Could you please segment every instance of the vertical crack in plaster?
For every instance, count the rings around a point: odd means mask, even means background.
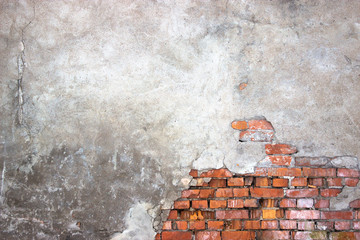
[[[1,178],[1,182],[0,197],[0,204],[2,205],[4,202],[4,185],[5,179],[6,167],[6,163],[4,160],[4,162]]]

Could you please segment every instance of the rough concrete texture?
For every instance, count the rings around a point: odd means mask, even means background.
[[[0,134],[1,206],[0,237],[7,239],[106,239],[116,233],[137,233],[133,238],[147,239],[153,232],[136,231],[133,227],[134,221],[125,221],[131,209],[138,209],[138,203],[153,210],[147,211],[156,229],[160,208],[169,208],[182,187],[188,186],[190,180],[184,178],[190,168],[216,168],[224,166],[242,166],[232,170],[240,172],[251,171],[257,161],[252,156],[262,156],[262,152],[252,153],[239,146],[230,124],[233,120],[264,116],[275,127],[277,140],[295,145],[302,156],[360,156],[360,113],[358,105],[360,101],[360,20],[360,1],[176,1],[20,1],[0,0],[0,99]]]

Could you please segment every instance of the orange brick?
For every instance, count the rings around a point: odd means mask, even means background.
[[[215,189],[201,189],[199,195],[200,198],[213,198],[215,194]]]
[[[245,197],[249,196],[249,189],[247,188],[235,188],[234,187],[233,192],[234,197]]]
[[[273,187],[288,187],[288,184],[289,180],[287,179],[278,178],[274,178],[273,181]]]
[[[240,177],[242,178],[229,178],[228,181],[228,186],[244,186],[244,178]]]
[[[198,170],[192,169],[191,169],[189,173],[190,176],[194,177],[198,177]]]
[[[162,235],[162,240],[172,240],[176,239],[187,240],[191,240],[192,238],[192,233],[190,232],[174,231],[170,232],[164,231],[166,232],[162,232],[161,237]]]
[[[284,190],[282,189],[264,188],[251,188],[250,191],[252,197],[261,197],[268,198],[283,197],[284,195]]]
[[[297,151],[296,147],[288,145],[289,144],[266,144],[265,146],[265,150],[266,154],[270,155],[277,154],[292,154],[297,152]]]
[[[192,207],[196,209],[204,208],[208,208],[208,201],[206,200],[196,200],[192,201]]]
[[[228,207],[231,208],[243,208],[244,206],[243,200],[241,199],[229,199],[228,202]]]
[[[294,199],[282,199],[280,202],[280,207],[283,208],[295,208],[296,206],[296,200]]]
[[[209,183],[210,188],[211,187],[218,188],[226,187],[226,179],[211,179]]]
[[[199,221],[190,221],[189,224],[189,229],[194,230],[200,230],[205,229],[205,221],[201,220]]]
[[[172,228],[172,222],[170,221],[164,221],[163,224],[162,229],[165,230],[171,230]]]
[[[248,120],[249,128],[249,129],[256,130],[272,130],[273,128],[273,127],[269,121],[265,120],[250,120],[249,122]]]
[[[269,168],[268,171],[268,175],[271,176],[301,176],[301,169],[299,168]]]
[[[292,161],[292,157],[290,156],[268,156],[267,155],[266,160],[271,162],[272,164],[280,166],[290,166],[290,165]]]
[[[188,200],[184,201],[175,201],[174,204],[174,208],[177,209],[186,209],[190,208],[190,201]]]
[[[263,209],[262,211],[262,215],[263,219],[272,219],[281,218],[283,215],[283,210],[277,209]]]
[[[291,185],[294,186],[300,186],[298,187],[303,186],[307,186],[307,178],[294,178],[293,180],[292,178]]]
[[[178,211],[176,210],[171,210],[169,213],[168,218],[170,220],[179,218],[178,217]]]
[[[174,226],[175,226],[175,229],[173,230],[187,230],[188,226],[188,222],[186,221],[176,221]]]
[[[240,130],[244,130],[248,128],[248,125],[246,121],[233,121],[231,125],[233,129]]]
[[[226,208],[226,200],[210,200],[210,208]]]
[[[270,184],[270,182],[269,178],[257,178],[259,177],[255,178],[255,186],[261,187],[262,186],[269,186]]]
[[[245,221],[244,225],[244,229],[260,229],[260,221],[258,220],[253,220],[251,221]]]
[[[208,229],[213,230],[220,230],[224,228],[224,222],[222,221],[208,221]]]
[[[222,178],[231,177],[233,176],[231,172],[229,170],[225,169],[214,169],[203,173],[201,173],[200,177],[213,178]]]
[[[256,199],[245,199],[244,204],[245,207],[258,207],[259,205],[258,200]]]

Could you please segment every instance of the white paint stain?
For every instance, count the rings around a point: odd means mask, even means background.
[[[6,163],[4,160],[4,164],[1,177],[1,183],[0,196],[0,200],[1,204],[3,204],[4,196],[4,187],[5,177],[6,167]]]
[[[118,150],[116,149],[112,157],[112,162],[114,165],[114,170],[117,170],[117,158]]]

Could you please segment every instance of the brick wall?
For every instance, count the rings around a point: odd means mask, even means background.
[[[173,208],[164,222],[162,232],[156,235],[156,240],[168,240],[173,239],[194,240],[276,239],[360,239],[360,199],[350,203],[347,209],[340,211],[330,210],[330,199],[340,194],[344,186],[355,187],[359,180],[360,173],[357,169],[337,168],[331,163],[332,158],[324,158],[294,157],[295,147],[285,144],[273,144],[274,130],[270,123],[265,120],[252,120],[247,122],[243,121],[237,121],[232,124],[233,128],[241,131],[240,136],[240,141],[253,141],[270,142],[265,145],[266,161],[271,163],[266,167],[257,167],[254,173],[250,174],[234,175],[227,169],[215,169],[200,173],[196,170],[192,170],[190,174],[193,178],[193,184],[189,189],[182,191],[180,198],[174,202]]]

